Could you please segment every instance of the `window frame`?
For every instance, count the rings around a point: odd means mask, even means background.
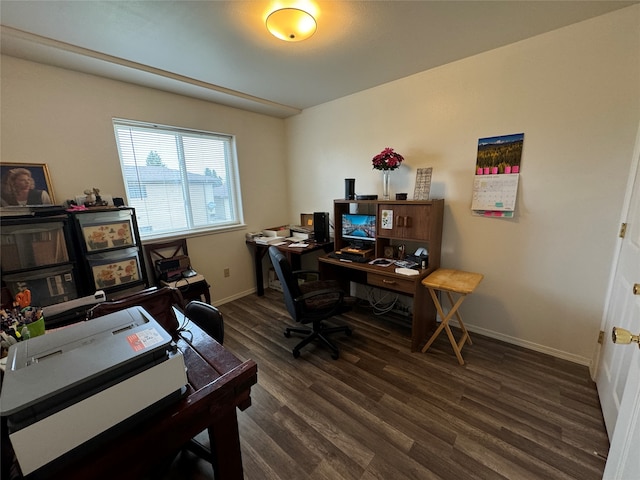
[[[154,233],[144,233],[145,228],[140,229],[141,240],[146,241],[213,234],[245,228],[236,144],[236,139],[235,135],[147,122],[118,118],[113,117],[112,122],[126,197],[128,205],[136,208],[136,216],[139,217],[139,207],[131,200],[139,200],[148,196],[147,185],[141,183],[137,185],[136,194],[145,194],[141,196],[132,194],[126,169],[134,168],[137,174],[140,174],[139,167],[148,166],[137,162],[133,165],[125,164],[118,132],[124,129],[162,133],[173,136],[177,141],[180,137],[180,144],[176,147],[178,151],[177,159],[180,176],[180,188],[184,198],[189,198],[189,203],[184,205],[185,220],[188,226],[182,229],[166,230]],[[228,220],[196,227],[193,223],[194,218],[191,213],[193,205],[189,192],[192,186],[190,181],[185,184],[188,160],[184,155],[184,144],[183,137],[196,138],[207,138],[224,142],[225,185],[229,201],[228,209],[232,216]],[[148,211],[142,210],[143,214],[148,215]],[[134,149],[136,144],[132,142]]]

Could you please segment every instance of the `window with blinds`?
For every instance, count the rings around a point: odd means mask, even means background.
[[[118,119],[114,119],[113,123],[129,206],[134,206],[142,240],[205,231],[217,230],[240,225],[242,221],[237,161],[233,136]]]

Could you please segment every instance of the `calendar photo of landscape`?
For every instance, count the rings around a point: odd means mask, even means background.
[[[524,133],[514,134],[494,137],[482,138],[478,140],[478,149],[476,167],[476,173],[480,175],[485,174],[504,174],[519,173],[523,147]]]

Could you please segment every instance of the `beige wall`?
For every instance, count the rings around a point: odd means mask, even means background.
[[[212,283],[212,297],[217,303],[246,294],[255,288],[251,259],[244,241],[244,233],[286,222],[289,208],[286,192],[284,124],[283,120],[111,80],[2,56],[0,93],[1,105],[1,161],[6,162],[31,162],[48,164],[57,203],[73,197],[89,187],[99,187],[101,192],[124,197],[125,193],[111,118],[118,117],[236,135],[246,228],[224,233],[190,238],[188,244],[193,265]],[[223,269],[230,267],[231,277],[223,278]]]
[[[218,303],[246,294],[254,288],[251,260],[244,242],[244,232],[298,219],[301,212],[332,211],[332,200],[344,195],[344,177],[355,177],[357,193],[380,193],[380,173],[371,170],[370,157],[389,145],[407,157],[404,167],[393,175],[393,190],[413,193],[416,167],[434,166],[432,196],[446,199],[443,266],[482,272],[487,278],[462,307],[467,323],[477,331],[586,364],[590,361],[599,326],[635,133],[640,119],[639,5],[391,83],[313,108],[285,121],[162,92],[6,57],[1,57],[1,158],[4,162],[41,162],[49,164],[57,200],[64,200],[93,185],[115,196],[125,195],[111,123],[112,116],[233,134],[237,136],[246,230],[196,237],[188,241],[193,264],[211,281],[213,300]],[[478,137],[525,132],[525,140],[516,219],[504,220],[472,217],[469,209]],[[222,278],[224,267],[231,267],[231,278]]]
[[[344,177],[355,177],[357,194],[381,194],[381,173],[371,170],[371,157],[388,145],[405,155],[405,165],[393,174],[392,191],[413,193],[416,167],[434,167],[432,196],[446,199],[442,266],[485,273],[485,281],[462,307],[466,322],[473,330],[586,364],[591,360],[597,338],[625,187],[640,116],[640,6],[636,6],[419,74],[313,108],[287,120],[291,204],[302,211],[332,210],[331,199],[344,197]],[[525,136],[516,217],[510,220],[473,217],[470,208],[478,138],[522,132]]]

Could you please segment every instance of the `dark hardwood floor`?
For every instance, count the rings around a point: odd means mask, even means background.
[[[225,346],[241,359],[251,358],[258,363],[258,384],[252,388],[252,407],[238,413],[245,478],[253,480],[276,479],[288,480],[391,479],[601,479],[609,446],[596,390],[586,367],[472,333],[473,345],[464,347],[465,365],[460,367],[444,333],[427,353],[410,353],[410,329],[398,322],[374,316],[365,306],[337,319],[353,326],[353,336],[334,336],[341,350],[339,360],[332,360],[329,351],[318,345],[307,346],[297,360],[290,353],[298,338],[284,338],[283,328],[291,323],[279,293],[268,288],[264,297],[251,295],[219,307],[225,318]],[[176,460],[166,478],[212,478],[211,467],[184,454]]]

